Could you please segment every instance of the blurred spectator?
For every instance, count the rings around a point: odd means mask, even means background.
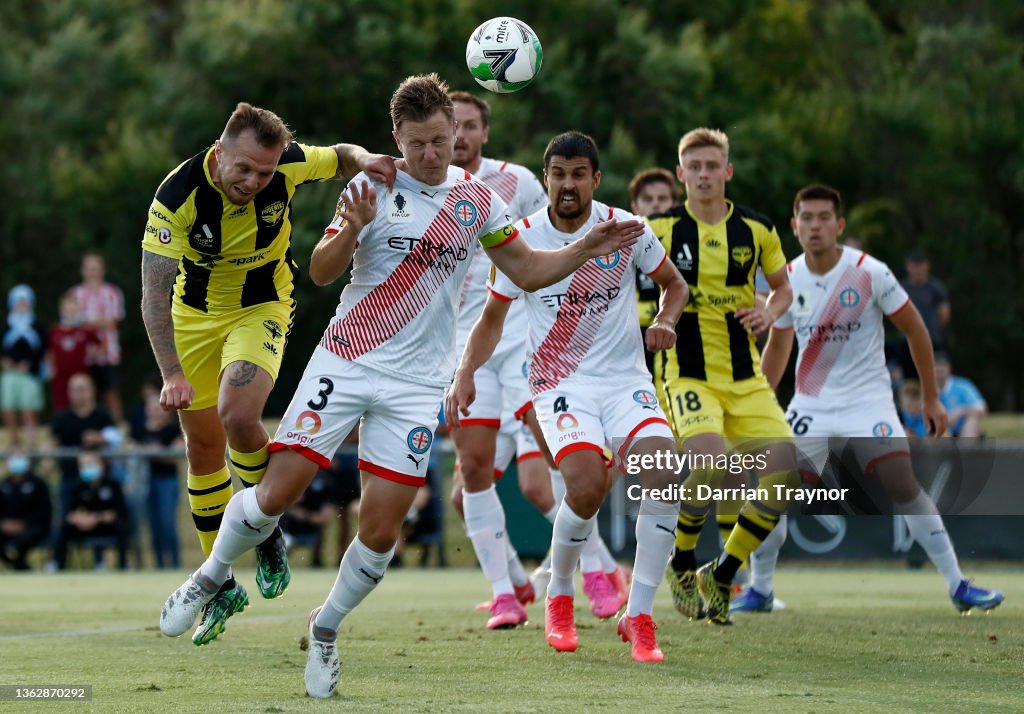
[[[926,423],[924,418],[922,389],[919,382],[914,379],[904,379],[899,387],[898,398],[900,417],[908,436],[922,438],[928,436]]]
[[[402,552],[406,543],[420,544],[421,550],[419,563],[420,567],[426,566],[433,547],[438,547],[438,564],[443,567],[446,563],[445,555],[441,550],[443,546],[443,507],[441,496],[443,490],[438,474],[442,473],[437,467],[437,462],[432,456],[426,474],[425,484],[418,491],[403,524],[403,538],[397,543],[395,559],[400,567]]]
[[[327,470],[319,470],[299,501],[281,517],[280,525],[289,549],[295,544],[307,546],[312,549],[312,567],[323,567],[322,552],[324,527],[334,517],[338,507],[337,499],[332,489]]]
[[[51,382],[52,406],[53,414],[68,409],[68,384],[71,377],[76,374],[88,374],[87,355],[90,348],[99,345],[99,338],[93,328],[83,324],[80,306],[74,294],[68,291],[61,297],[59,305],[60,315],[60,322],[49,329],[47,360]]]
[[[40,373],[40,369],[46,348],[45,329],[35,318],[34,311],[35,295],[29,286],[23,284],[13,287],[8,294],[7,326],[2,339],[2,381],[0,396],[4,425],[8,432],[12,447],[34,449],[39,415],[43,407],[43,394]]]
[[[51,432],[58,447],[79,448],[85,447],[100,448],[106,444],[103,435],[103,430],[115,424],[108,413],[96,404],[95,390],[90,375],[78,374],[70,378],[68,386],[69,406],[67,410],[55,415],[51,423]],[[74,458],[62,458],[60,462],[61,474],[60,494],[61,518],[67,515],[78,481],[78,461]]]
[[[159,569],[180,567],[180,556],[177,526],[180,487],[178,481],[179,457],[151,457],[147,460],[149,473],[146,506],[156,564]],[[184,443],[179,422],[174,413],[165,411],[160,407],[158,388],[155,393],[149,393],[145,401],[141,419],[136,419],[134,411],[131,423],[131,439],[136,445],[155,447],[180,447]]]
[[[7,477],[0,485],[0,559],[16,570],[28,570],[29,566],[26,559],[29,551],[47,541],[50,532],[52,508],[49,490],[45,482],[32,471],[30,458],[22,451],[13,451],[7,458]]]
[[[121,485],[109,475],[107,466],[98,448],[87,448],[82,450],[77,459],[79,478],[76,483],[69,511],[62,520],[54,554],[57,569],[65,569],[67,561],[68,545],[79,544],[94,547],[94,562],[97,570],[103,570],[103,548],[114,545],[118,554],[118,568],[124,570],[127,566],[127,551],[129,527],[127,508]]]
[[[119,391],[119,369],[121,354],[117,324],[125,318],[123,292],[117,287],[105,281],[105,259],[97,253],[89,252],[83,256],[81,267],[83,282],[71,289],[80,306],[85,324],[96,330],[100,342],[89,351],[88,361],[97,393],[114,419],[119,422],[123,417]]]
[[[935,370],[940,399],[949,416],[950,431],[953,437],[975,437],[982,436],[982,421],[987,413],[987,404],[983,396],[970,379],[953,375],[951,362],[947,354],[938,351],[935,356]]]

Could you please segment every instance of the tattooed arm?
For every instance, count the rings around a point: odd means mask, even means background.
[[[172,258],[166,257],[144,250],[142,264],[142,311],[145,327],[164,382],[160,398],[161,406],[169,411],[189,406],[194,396],[194,389],[185,377],[176,350],[174,339],[174,329],[170,307],[171,292],[177,269],[177,261]]]
[[[368,153],[362,146],[350,144],[337,144],[332,147],[338,155],[338,171],[335,178],[351,177],[363,170],[372,180],[383,183],[390,188],[393,184],[397,174],[394,158],[386,155]]]

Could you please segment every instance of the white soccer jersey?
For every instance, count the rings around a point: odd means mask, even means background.
[[[666,257],[665,249],[647,226],[637,244],[610,255],[589,260],[573,273],[554,285],[527,294],[498,271],[489,289],[499,299],[512,300],[524,294],[528,312],[529,380],[533,395],[550,390],[569,377],[621,382],[635,375],[650,380],[645,363],[634,290],[635,270],[650,274],[656,271]],[[546,207],[516,224],[517,229],[534,249],[558,249],[583,237],[592,226],[613,216],[618,220],[636,219],[633,215],[594,200],[590,218],[574,234],[560,232],[551,224]]]
[[[547,196],[541,184],[530,170],[523,166],[484,157],[475,176],[486,184],[508,204],[510,215],[515,222],[547,205]],[[462,285],[456,331],[456,351],[460,356],[468,339],[469,333],[482,312],[487,296],[487,284],[492,264],[485,250],[477,248],[473,253],[468,273]],[[525,308],[517,304],[511,309],[506,321],[502,339],[495,351],[495,356],[503,355],[512,349],[520,347],[525,341],[526,321]]]
[[[319,344],[338,356],[410,381],[430,386],[447,387],[455,368],[454,327],[459,294],[476,241],[487,248],[501,245],[517,237],[504,202],[490,188],[461,169],[450,166],[446,183],[432,187],[399,170],[393,190],[373,182],[378,197],[377,214],[361,231],[353,257],[350,283],[344,289],[335,315]],[[326,232],[338,232],[344,224],[337,214]],[[351,180],[357,182],[370,179],[361,173]]]
[[[885,363],[883,317],[896,313],[909,302],[908,295],[885,264],[856,249],[842,246],[842,254],[836,266],[825,275],[816,275],[809,270],[803,254],[786,266],[794,297],[791,307],[773,326],[778,329],[795,329],[799,348],[796,376],[796,400],[814,399],[814,403],[843,409],[852,403],[892,401],[891,380]]]

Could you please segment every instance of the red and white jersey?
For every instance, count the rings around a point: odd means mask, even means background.
[[[87,325],[99,321],[112,320],[116,323],[125,319],[124,298],[121,289],[112,284],[105,282],[97,286],[91,286],[84,283],[76,285],[71,290],[80,307],[82,317]],[[96,333],[99,338],[98,344],[90,345],[87,358],[87,365],[119,365],[121,360],[121,350],[117,325],[113,327],[96,328]]]
[[[612,254],[592,259],[558,283],[527,294],[497,270],[489,289],[498,299],[513,300],[524,294],[528,313],[529,379],[532,394],[536,395],[554,388],[568,378],[601,381],[623,381],[635,376],[650,380],[645,363],[634,290],[635,272],[640,270],[649,275],[658,269],[666,256],[666,251],[647,225],[637,244]],[[533,249],[548,250],[559,249],[583,237],[591,227],[614,216],[618,220],[637,219],[633,214],[594,201],[590,218],[575,233],[563,233],[552,226],[546,207],[516,224],[517,229]]]
[[[391,191],[360,173],[352,182],[368,181],[377,189],[377,215],[361,230],[352,262],[351,279],[342,292],[336,314],[321,340],[321,346],[340,357],[418,384],[447,387],[455,368],[454,329],[459,294],[476,242],[485,247],[497,247],[517,237],[505,204],[491,189],[462,169],[450,166],[446,182],[435,186],[422,183],[400,170]],[[345,223],[337,214],[325,232],[339,232]]]
[[[909,300],[906,292],[885,264],[856,249],[841,246],[842,253],[838,263],[826,275],[816,275],[807,267],[804,254],[793,260],[787,267],[794,298],[790,308],[773,326],[778,329],[795,329],[799,348],[796,376],[796,396],[801,399],[810,398],[838,407],[861,402],[892,401],[891,379],[885,363],[883,317],[894,314],[907,305]]]
[[[524,166],[482,157],[480,165],[475,176],[489,186],[508,204],[510,215],[515,222],[547,205],[547,194],[534,174]],[[486,252],[479,248],[474,251],[467,276],[462,286],[456,329],[456,354],[461,355],[467,341],[469,333],[482,312],[487,296],[487,284],[492,264]],[[496,358],[513,349],[521,347],[525,341],[527,319],[523,305],[514,305],[507,317],[502,338],[494,353]]]

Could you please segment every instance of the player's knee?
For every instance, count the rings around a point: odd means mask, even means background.
[[[595,515],[599,509],[604,499],[605,491],[602,484],[598,483],[591,484],[581,484],[567,492],[566,498],[573,511],[582,518],[589,518]]]
[[[185,439],[186,457],[190,466],[190,470],[194,473],[204,474],[217,469],[216,464],[223,462],[226,445],[226,440],[222,434],[212,433],[189,434]]]
[[[533,479],[523,479],[521,478],[519,482],[520,490],[524,498],[536,507],[545,512],[550,509],[553,504],[553,500],[550,487],[544,488],[542,484]]]
[[[493,458],[488,459],[483,453],[466,450],[465,453],[460,452],[459,457],[460,469],[465,490],[469,492],[476,492],[485,490],[494,484],[494,469]]]
[[[285,478],[274,478],[269,471],[256,487],[257,500],[261,511],[268,516],[280,516],[293,506],[301,497],[305,488]]]
[[[398,531],[390,526],[390,524],[376,523],[360,523],[359,538],[369,549],[377,553],[384,553],[388,551],[396,545],[398,538]]]
[[[262,432],[262,426],[259,413],[255,413],[250,409],[238,406],[222,406],[218,411],[221,421],[230,441],[234,444],[239,439],[245,440],[247,436],[256,431]]]

